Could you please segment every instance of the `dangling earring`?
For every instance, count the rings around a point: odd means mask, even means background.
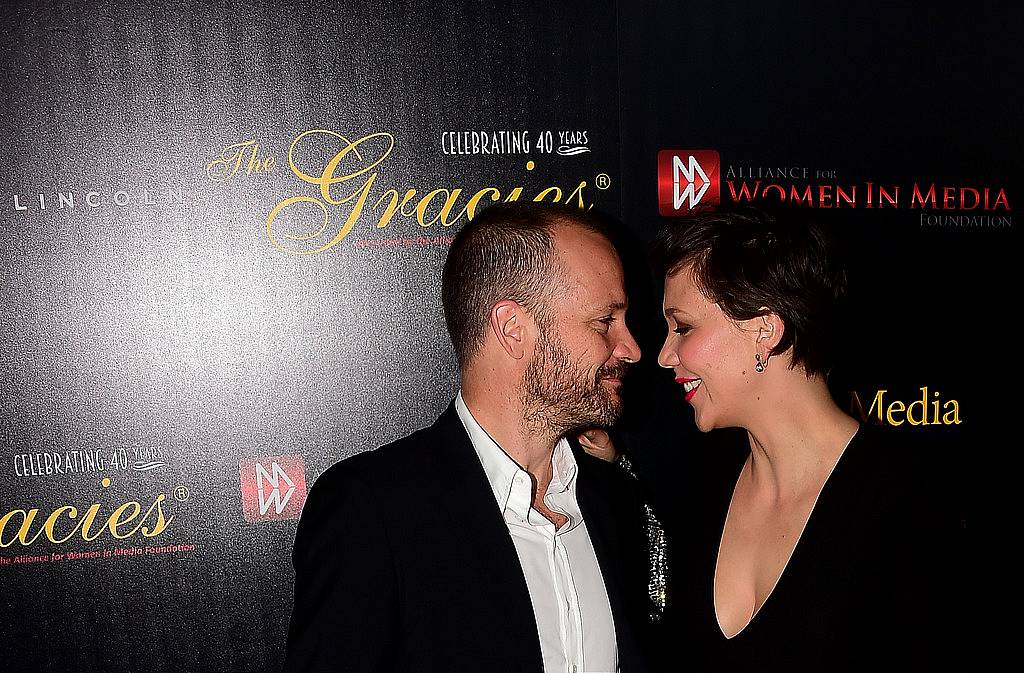
[[[761,357],[759,353],[754,355],[756,360],[755,369],[756,372],[760,373],[764,372],[766,364],[761,361]]]

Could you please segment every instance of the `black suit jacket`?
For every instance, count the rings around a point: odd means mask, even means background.
[[[349,458],[327,470],[312,487],[298,527],[294,550],[295,600],[287,648],[286,671],[543,671],[542,655],[531,600],[515,548],[475,451],[452,403],[434,425],[387,446]],[[633,486],[612,466],[578,452],[577,496],[605,581],[613,613],[621,671],[643,670],[646,647],[646,567],[642,507]]]

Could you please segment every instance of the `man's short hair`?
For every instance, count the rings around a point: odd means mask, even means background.
[[[511,300],[526,308],[542,326],[547,325],[550,300],[558,291],[560,271],[554,251],[553,229],[557,225],[577,226],[609,238],[609,229],[600,219],[575,207],[557,203],[509,202],[490,206],[480,212],[458,232],[451,244],[442,274],[442,302],[446,324],[460,367],[465,368],[484,344],[491,308],[500,301]]]

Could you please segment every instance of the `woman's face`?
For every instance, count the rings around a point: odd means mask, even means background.
[[[660,366],[672,369],[686,399],[693,407],[698,428],[705,432],[714,428],[744,426],[743,412],[750,413],[750,396],[756,394],[751,385],[754,375],[757,329],[749,326],[753,321],[733,321],[724,314],[719,306],[706,298],[694,283],[690,266],[667,278],[664,299],[664,311],[669,331],[658,358]]]

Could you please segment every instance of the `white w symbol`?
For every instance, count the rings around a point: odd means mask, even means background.
[[[710,182],[702,168],[693,155],[688,155],[688,165],[684,165],[681,158],[677,155],[673,155],[673,197],[674,209],[678,210],[684,202],[691,210],[698,204],[710,185]],[[694,178],[694,173],[698,175],[704,183],[695,195]],[[686,184],[685,189],[680,191],[681,176]]]
[[[260,516],[265,515],[271,506],[275,506],[275,513],[280,514],[286,506],[295,490],[294,483],[276,461],[272,463],[270,474],[259,462],[255,464],[259,500]],[[281,492],[281,479],[287,484],[288,488],[283,498]],[[269,494],[265,493],[265,482],[272,486]]]

